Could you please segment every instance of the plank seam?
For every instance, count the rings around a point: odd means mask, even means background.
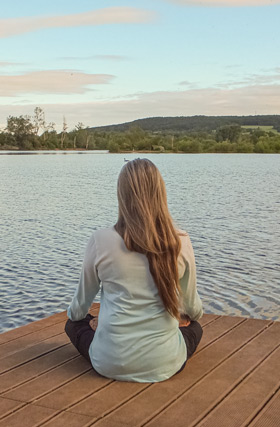
[[[50,421],[55,420],[62,414],[67,413],[67,411],[62,410],[60,411],[56,411],[58,412],[54,414],[49,418],[41,422],[34,427],[40,427],[44,425]],[[84,424],[83,423],[83,427],[90,427],[90,426],[92,422],[91,419],[88,423]],[[36,404],[35,406],[37,406]]]
[[[266,404],[256,415],[250,422],[251,423],[247,424],[249,427],[255,425],[255,422],[259,420],[259,419],[266,411],[267,408],[268,410],[268,405],[279,395],[280,387],[279,388],[279,389],[275,391],[275,392],[271,397]]]
[[[32,343],[28,344],[17,350],[13,350],[1,356],[0,355],[0,360],[8,356],[11,356],[23,350],[24,349],[30,348],[39,343],[41,343],[46,340],[57,336],[62,334],[65,332],[61,332],[57,333],[48,337],[38,341],[34,341],[34,343]]]
[[[2,395],[15,389],[18,387],[23,386],[23,385],[40,377],[40,376],[52,371],[57,368],[70,361],[78,358],[79,356],[80,355],[75,355],[61,362],[55,366],[39,373],[39,374],[33,376],[28,378],[28,379],[23,381],[0,392],[0,395]]]
[[[207,343],[201,348],[196,351],[193,357],[199,353],[203,350],[216,342],[226,335],[239,326],[243,323],[247,321],[247,319],[242,319],[242,320],[234,325],[228,329],[220,333],[222,334]]]
[[[218,315],[216,316],[218,317],[213,318],[215,319],[210,320],[203,325],[202,328],[204,328],[204,327],[209,325],[214,322],[220,318],[222,317]]]
[[[96,418],[92,424],[89,425],[91,426],[95,424],[102,419],[102,420],[115,411],[134,399],[149,388],[154,384],[152,383],[153,384],[149,384],[141,390],[132,395],[121,403],[120,405],[116,405],[114,408],[109,410],[100,416]]]
[[[33,357],[32,357],[21,363],[20,362],[12,367],[8,368],[0,373],[0,378],[2,374],[9,372],[17,368],[35,360],[47,355],[62,348],[66,346],[71,345],[71,343],[66,343],[64,344],[63,344],[50,350]]]
[[[273,322],[272,320],[271,322],[263,327],[263,329],[262,329],[254,335],[244,344],[239,348],[235,351],[237,352],[238,351],[245,346],[251,341],[256,338],[259,334],[263,333],[266,329],[272,326]],[[193,358],[197,356],[197,354],[211,346],[217,342],[222,336],[219,337],[214,339],[214,340],[207,344],[202,349],[195,352],[193,356],[191,357]],[[237,324],[231,329],[226,333],[223,336],[227,335],[228,332],[230,332],[238,327],[242,324],[248,321],[248,319],[246,319]],[[227,357],[231,357],[232,354],[231,354]]]
[[[62,411],[66,411],[77,414],[77,413],[73,411],[74,412],[67,410],[70,408],[77,405],[84,400],[105,388],[106,388],[112,384],[116,380],[111,380],[110,382],[108,378],[108,383],[107,383],[104,385],[102,385],[93,392],[90,392],[79,399],[73,403],[70,404],[63,407]],[[40,403],[37,403],[41,398],[34,400],[32,403],[36,404],[38,406],[45,407],[50,408],[47,406],[40,405]],[[59,390],[59,388],[64,387],[65,384],[62,384],[64,385],[58,387],[56,390]],[[85,374],[84,372],[81,376]],[[74,380],[77,379],[76,377]]]
[[[32,403],[32,404],[41,398],[54,391],[69,383],[75,379],[79,378],[81,376],[85,373],[91,370],[93,368],[89,368],[68,380],[65,381],[57,386],[54,387],[48,390],[40,395],[35,397],[28,401],[28,403]],[[79,356],[75,357],[78,358]],[[53,370],[56,368],[52,369]],[[40,375],[37,377],[38,378]]]
[[[15,341],[23,337],[27,337],[27,336],[32,334],[37,333],[46,329],[52,327],[61,323],[65,323],[65,318],[63,321],[59,321],[41,328],[26,333],[14,338],[12,338],[3,342],[0,342],[0,347],[5,344],[10,343],[13,341]],[[3,333],[9,333],[9,331],[5,332]],[[43,319],[39,320],[41,321],[45,320]],[[1,335],[0,333],[0,337],[1,339]],[[47,316],[46,320],[48,318]],[[23,325],[22,327],[24,327]],[[12,330],[14,330],[13,328]]]
[[[0,414],[0,420],[3,420],[14,413],[23,408],[23,407],[28,405],[28,403],[24,402],[19,402],[17,403],[22,403],[22,405],[20,407],[14,408],[10,410],[3,415]],[[10,400],[12,400],[11,398]]]

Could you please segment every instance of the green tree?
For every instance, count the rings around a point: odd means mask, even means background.
[[[201,144],[199,140],[195,139],[187,139],[187,140],[180,141],[178,145],[179,151],[182,151],[186,153],[200,153],[202,150]]]
[[[5,132],[0,132],[0,145],[1,147],[5,147],[5,146],[7,143],[7,136]]]
[[[31,116],[22,116],[22,115],[18,117],[12,116],[7,117],[7,124],[6,131],[11,142],[18,146],[21,149],[33,149],[34,133],[34,126],[30,117]]]
[[[217,129],[216,134],[216,141],[219,142],[228,140],[232,143],[233,142],[237,142],[241,134],[242,130],[242,128],[238,125],[227,125],[221,127]]]
[[[118,153],[120,151],[119,148],[118,144],[114,141],[110,141],[108,146],[109,152],[114,153]]]

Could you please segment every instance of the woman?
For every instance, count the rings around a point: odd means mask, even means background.
[[[79,285],[68,309],[69,319],[66,324],[66,332],[80,353],[90,361],[95,370],[103,376],[123,381],[154,382],[166,380],[183,368],[187,360],[194,352],[202,336],[202,328],[197,321],[202,315],[202,305],[196,289],[196,276],[195,261],[192,247],[188,234],[175,229],[168,210],[165,186],[159,171],[153,163],[146,159],[136,159],[125,164],[120,173],[118,181],[119,218],[115,226],[100,230],[94,232],[87,246]],[[102,283],[100,310],[98,320],[87,313],[93,300],[100,288]]]

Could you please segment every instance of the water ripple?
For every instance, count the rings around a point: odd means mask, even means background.
[[[1,322],[0,331],[7,330],[67,309],[79,279],[85,245],[93,230],[112,225],[117,217],[116,180],[123,163],[123,155],[93,155],[87,156],[0,156],[1,237],[2,241],[0,256],[0,314]],[[195,248],[199,292],[203,301],[205,312],[279,320],[280,261],[280,155],[206,155],[147,155],[160,169],[166,182],[170,211],[179,227],[188,230]]]

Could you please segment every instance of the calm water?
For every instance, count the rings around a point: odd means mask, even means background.
[[[66,309],[78,281],[85,245],[93,230],[112,225],[117,217],[116,180],[123,163],[124,155],[112,154],[79,155],[73,154],[68,156],[0,156],[1,241],[0,266],[0,314],[1,332]],[[153,161],[161,171],[166,183],[170,210],[178,226],[187,230],[191,237],[196,255],[199,292],[204,304],[205,312],[232,315],[239,315],[260,318],[279,319],[280,262],[280,155],[216,154],[195,155],[155,154],[145,156]],[[136,156],[130,154],[125,157],[131,159]]]

